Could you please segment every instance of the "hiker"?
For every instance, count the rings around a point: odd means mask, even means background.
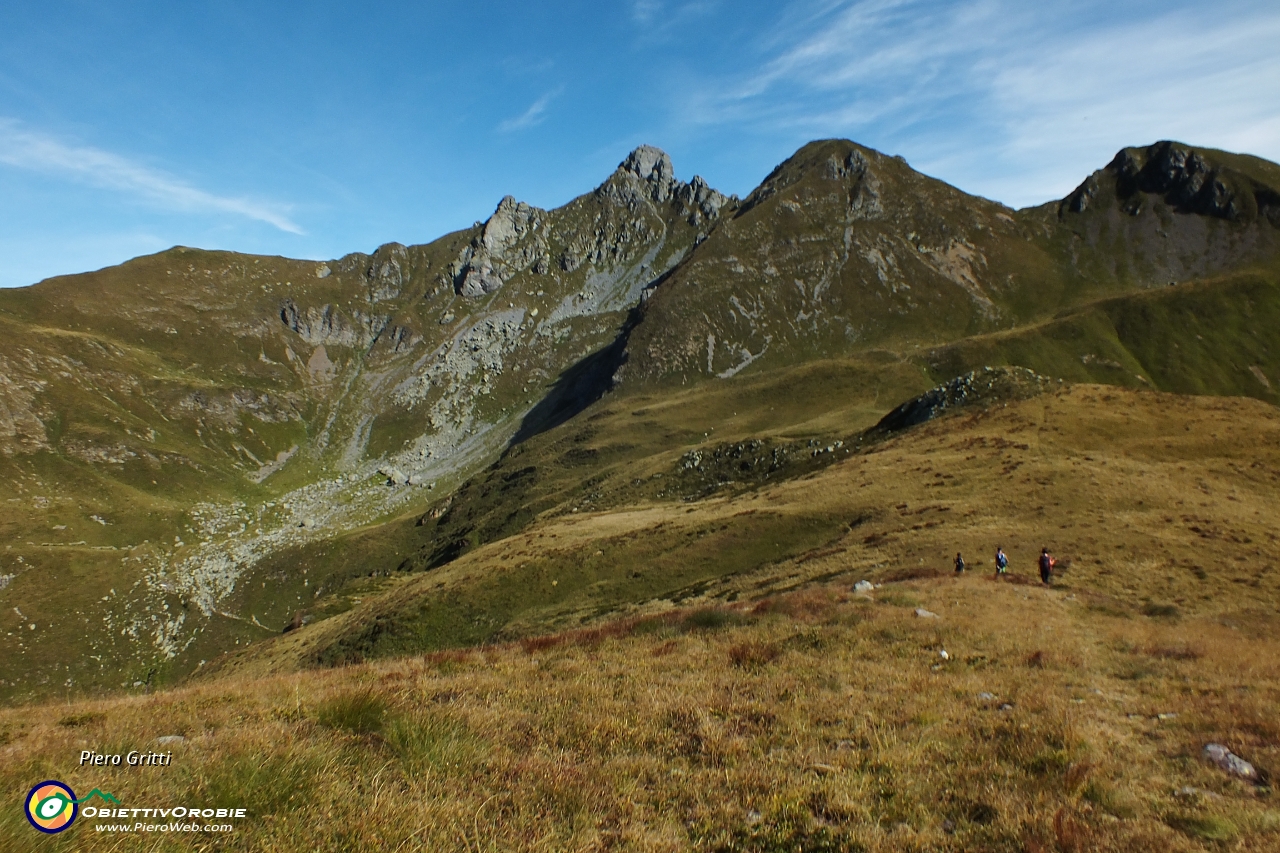
[[[960,552],[958,552],[955,559],[955,571],[957,574],[962,573],[965,569],[965,563]]]
[[[1046,586],[1050,585],[1051,573],[1056,561],[1049,553],[1046,547],[1042,547],[1042,551],[1039,560],[1039,566],[1042,583]]]
[[[995,556],[995,562],[998,576],[1006,573],[1008,562],[1007,557],[1003,551],[1001,546],[997,546],[997,550]]]

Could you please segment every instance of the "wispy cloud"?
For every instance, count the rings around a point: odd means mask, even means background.
[[[1066,191],[1119,147],[1171,137],[1280,158],[1280,16],[1280,6],[1227,0],[1210,8],[1184,0],[1113,5],[1095,0],[1025,4],[1009,0],[968,0],[956,3],[914,0],[793,0],[781,9],[772,32],[755,43],[753,63],[687,90],[678,109],[684,123],[794,137],[846,135],[911,156],[913,162],[953,182],[1015,204],[1032,203]]]
[[[647,24],[655,18],[662,9],[663,3],[659,0],[635,0],[632,4],[632,18],[639,23],[643,24]]]
[[[562,93],[564,87],[560,87],[539,97],[521,115],[502,121],[498,126],[498,132],[507,133],[535,126],[544,120],[547,108],[552,101]]]
[[[633,0],[631,7],[631,19],[642,28],[641,43],[666,42],[677,33],[687,38],[691,24],[697,19],[714,14],[721,5],[721,0],[685,0],[678,2],[659,0]]]
[[[289,218],[286,206],[245,198],[219,195],[196,188],[176,177],[134,162],[123,156],[96,148],[68,143],[51,135],[27,129],[15,120],[0,117],[0,162],[13,167],[56,175],[91,185],[124,192],[165,208],[192,212],[231,214],[267,223],[285,232],[303,236],[304,230]]]

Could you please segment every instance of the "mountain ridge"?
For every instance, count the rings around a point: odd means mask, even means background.
[[[56,278],[0,297],[0,478],[11,496],[0,525],[13,544],[0,562],[4,596],[28,616],[1,624],[7,661],[38,661],[0,668],[0,690],[12,695],[180,678],[232,647],[268,638],[297,613],[331,613],[369,572],[416,570],[438,563],[419,551],[457,555],[536,520],[514,484],[530,482],[529,505],[557,513],[589,499],[609,477],[603,462],[648,478],[676,453],[760,394],[778,400],[778,413],[758,416],[741,441],[839,440],[838,416],[874,421],[899,402],[951,377],[988,364],[1021,365],[1053,376],[1201,393],[1245,393],[1273,402],[1280,379],[1270,322],[1280,246],[1272,206],[1274,164],[1169,142],[1126,150],[1065,199],[1016,212],[916,173],[903,161],[841,139],[806,144],[742,200],[676,177],[669,157],[652,146],[637,147],[600,186],[549,212],[505,196],[487,221],[414,247],[394,243],[324,262],[175,248],[94,273]],[[663,443],[619,431],[612,445],[600,446],[576,417],[596,418],[618,400],[671,393],[691,388],[686,423],[665,420]],[[339,560],[337,539],[361,530],[388,541]],[[820,395],[834,382],[850,395],[817,406],[787,396],[790,382]],[[91,652],[81,661],[63,653],[68,623],[85,635]],[[553,464],[582,473],[562,478],[515,474]],[[305,578],[278,560],[285,554],[310,554]],[[36,588],[40,576],[72,592],[60,600]],[[1226,330],[1218,336],[1187,317],[1217,317]],[[610,499],[653,499],[647,485]]]

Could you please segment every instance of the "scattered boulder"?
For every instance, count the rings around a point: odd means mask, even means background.
[[[1204,748],[1202,756],[1229,774],[1251,782],[1258,782],[1260,777],[1258,772],[1253,765],[1231,752],[1228,748],[1220,744],[1209,743]]]
[[[869,593],[874,589],[874,585],[870,582],[866,580],[861,580],[854,585],[853,590],[859,593]]]
[[[914,612],[917,617],[933,619],[940,618],[937,614],[924,608],[916,608]]]
[[[392,486],[406,485],[409,481],[409,476],[399,469],[391,466],[385,466],[378,469],[378,473],[387,478],[387,485]]]
[[[169,735],[165,736],[162,736],[155,739],[155,743],[162,745],[178,743],[181,743],[185,741],[185,737],[181,735]]]
[[[1175,790],[1173,794],[1176,798],[1189,800],[1210,799],[1221,799],[1221,795],[1215,793],[1191,786],[1184,786]]]

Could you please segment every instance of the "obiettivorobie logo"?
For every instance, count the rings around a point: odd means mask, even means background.
[[[247,817],[247,808],[149,807],[125,807],[115,795],[94,788],[87,796],[77,799],[69,786],[57,780],[47,780],[36,785],[28,792],[25,802],[25,812],[29,821],[35,829],[48,834],[59,833],[67,829],[80,817],[87,818],[134,819],[133,823],[97,823],[94,828],[97,832],[120,833],[155,832],[232,832],[236,827],[231,823],[180,823],[176,819],[242,819]],[[104,804],[80,806],[94,798],[102,799]],[[166,823],[154,823],[156,819],[175,819]]]
[[[34,786],[29,792],[26,799],[26,816],[35,829],[48,834],[59,833],[70,827],[79,813],[79,805],[97,796],[109,803],[120,803],[117,798],[96,788],[83,798],[77,799],[71,788],[58,780],[47,780]]]

